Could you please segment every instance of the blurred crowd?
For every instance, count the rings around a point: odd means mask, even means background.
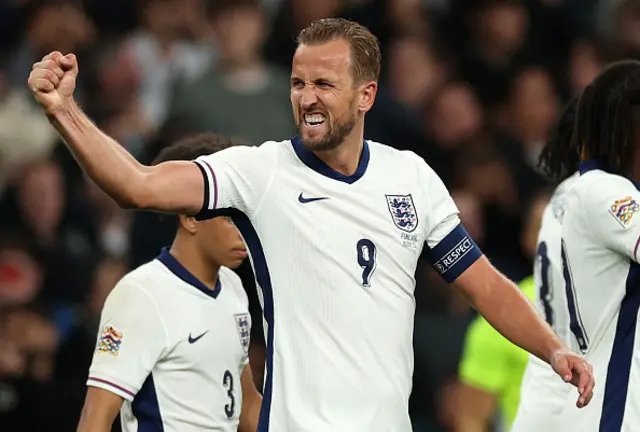
[[[92,119],[140,160],[149,163],[163,146],[193,132],[215,131],[254,146],[268,140],[284,140],[296,135],[288,94],[290,65],[297,32],[314,19],[338,15],[367,25],[381,40],[384,68],[377,101],[366,122],[366,138],[413,151],[425,159],[445,181],[459,207],[464,225],[496,266],[516,282],[531,274],[536,234],[527,223],[531,203],[553,185],[537,166],[539,152],[551,133],[563,104],[588,84],[607,62],[625,57],[640,58],[640,0],[52,0],[3,0],[0,4],[0,329],[0,430],[7,431],[74,430],[81,409],[101,305],[116,281],[128,270],[152,258],[173,239],[173,223],[155,214],[122,211],[84,176],[30,96],[26,83],[32,64],[52,50],[77,53],[81,65],[77,99]],[[466,302],[440,280],[425,262],[417,271],[414,390],[410,406],[416,432],[446,431],[455,412],[452,400],[465,330],[474,313]],[[251,294],[254,319],[252,360],[257,383],[261,383],[264,342],[250,268],[246,264],[239,270]]]

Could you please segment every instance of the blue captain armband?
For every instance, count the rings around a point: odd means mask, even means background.
[[[432,266],[442,277],[446,282],[450,283],[454,281],[478,259],[482,256],[482,252],[463,226],[459,224],[443,239],[432,249],[427,250],[428,259]]]

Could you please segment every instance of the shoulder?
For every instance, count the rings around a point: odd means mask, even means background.
[[[249,145],[236,145],[206,156],[205,157],[225,158],[244,157],[261,157],[265,155],[281,153],[287,151],[287,145],[291,141],[267,141],[257,146]]]
[[[613,240],[611,236],[621,234],[636,224],[638,220],[635,214],[640,212],[640,193],[633,182],[624,177],[598,170],[583,173],[567,193],[567,203],[565,220],[562,225],[563,232],[567,235],[593,236],[606,244]]]
[[[638,190],[630,180],[621,176],[600,171],[592,171],[582,175],[575,182],[569,192],[574,203],[578,202],[583,210],[597,211],[598,210],[609,209],[609,207],[619,205],[626,201],[635,203],[635,197],[638,197]]]
[[[107,297],[105,304],[105,308],[122,307],[140,307],[144,304],[153,304],[152,297],[147,287],[153,287],[155,291],[164,284],[158,282],[164,279],[165,275],[162,266],[154,260],[153,260],[129,272],[121,279],[117,283]]]
[[[267,141],[258,146],[246,145],[236,145],[217,152],[212,154],[200,156],[195,161],[214,164],[240,164],[245,167],[248,164],[259,164],[263,165],[266,163],[272,164],[273,160],[277,158],[279,154],[287,152],[287,141],[275,142],[277,141]]]
[[[367,140],[372,156],[378,160],[385,168],[401,170],[404,175],[409,175],[413,174],[422,180],[427,179],[439,179],[439,177],[432,167],[428,165],[424,159],[412,151],[406,150],[399,150],[385,144],[369,140]]]
[[[389,159],[395,162],[406,163],[410,163],[415,165],[426,164],[426,161],[412,151],[404,150],[399,150],[391,146],[378,142],[370,140],[366,140],[371,153],[382,158]]]

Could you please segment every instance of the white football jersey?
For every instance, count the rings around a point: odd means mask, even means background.
[[[215,290],[209,289],[182,266],[165,248],[158,258],[132,271],[119,282],[107,298],[102,313],[97,345],[89,373],[87,385],[105,389],[125,398],[121,413],[123,432],[155,430],[182,432],[209,430],[236,432],[242,405],[241,375],[247,362],[251,320],[248,310],[248,299],[237,275],[227,268],[220,268],[218,284]]]
[[[541,314],[567,346],[576,349],[574,340],[569,329],[569,314],[562,267],[561,252],[561,225],[564,217],[567,192],[579,176],[578,172],[559,183],[544,211],[538,238],[538,243],[534,268],[534,281],[536,288],[535,305]],[[550,365],[534,355],[530,355],[522,383],[518,413],[512,427],[512,432],[533,432],[554,430],[558,417],[562,411],[567,392],[573,388],[561,379],[553,370]]]
[[[423,160],[411,152],[404,152],[366,140],[357,171],[349,177],[332,169],[295,139],[291,141],[268,142],[259,147],[234,147],[196,160],[205,178],[204,209],[198,217],[205,218],[220,212],[232,216],[249,249],[263,306],[267,347],[265,382],[259,432],[378,431],[411,431],[408,406],[413,370],[414,276],[418,259],[426,242],[431,262],[447,281],[453,281],[482,254],[459,222],[457,208],[441,180]]]
[[[640,192],[632,181],[607,171],[605,165],[595,159],[580,163],[581,175],[567,193],[567,201],[562,231],[562,257],[571,330],[587,359],[593,365],[596,385],[593,399],[587,407],[580,409],[575,408],[576,392],[569,392],[561,418],[562,423],[556,430],[571,431],[637,431],[640,426],[640,367],[640,346],[635,344],[638,330],[637,321],[640,304],[640,273],[638,263],[638,246],[640,242]]]

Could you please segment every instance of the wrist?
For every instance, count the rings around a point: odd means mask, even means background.
[[[72,116],[79,111],[79,108],[75,101],[73,97],[69,97],[62,105],[51,112],[47,112],[46,114],[50,121],[58,121],[63,120]]]
[[[558,338],[554,336],[548,345],[544,353],[543,354],[543,358],[547,363],[552,364],[555,357],[560,354],[566,352],[568,349]]]

